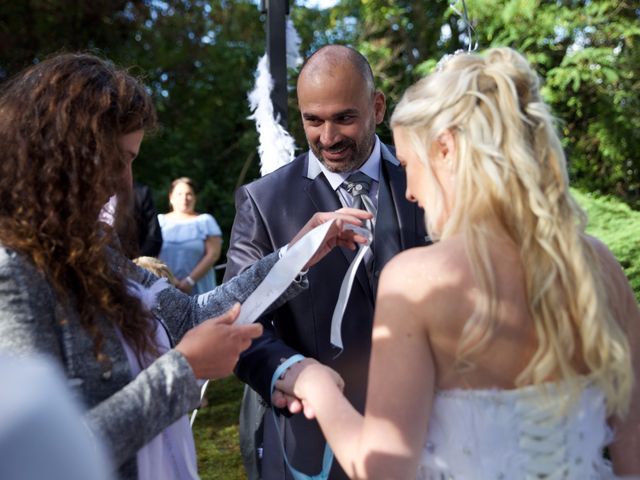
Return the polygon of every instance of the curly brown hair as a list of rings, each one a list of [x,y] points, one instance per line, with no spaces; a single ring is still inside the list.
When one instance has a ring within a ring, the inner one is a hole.
[[[117,142],[123,135],[155,126],[155,109],[143,85],[128,73],[95,56],[87,54],[61,54],[48,59],[23,71],[4,85],[0,95],[0,243],[28,257],[50,282],[60,302],[77,310],[81,323],[94,340],[94,353],[100,362],[110,361],[101,352],[104,336],[99,327],[99,317],[105,317],[119,327],[125,337],[139,353],[155,350],[152,340],[149,318],[137,298],[129,294],[123,273],[111,264],[109,247],[115,245],[114,233],[98,220],[101,209],[111,195],[130,189],[122,180],[128,160]]]

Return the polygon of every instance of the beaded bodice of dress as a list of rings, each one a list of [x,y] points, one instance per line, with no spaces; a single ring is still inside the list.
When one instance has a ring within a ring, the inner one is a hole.
[[[614,478],[609,465],[603,458],[603,448],[610,440],[611,434],[607,425],[604,397],[596,387],[585,385],[578,393],[576,401],[563,409],[570,392],[556,382],[540,387],[531,386],[513,390],[450,390],[436,392],[429,424],[428,438],[424,448],[418,475],[419,480],[461,479],[465,480],[512,479],[563,479],[578,480]]]

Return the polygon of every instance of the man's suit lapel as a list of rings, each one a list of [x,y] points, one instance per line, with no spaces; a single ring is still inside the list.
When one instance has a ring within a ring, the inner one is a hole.
[[[307,192],[317,212],[318,211],[334,211],[342,207],[338,199],[336,194],[333,190],[323,174],[322,173],[314,179],[309,179],[309,185],[307,189]]]
[[[378,196],[378,209],[376,219],[374,244],[375,260],[375,271],[379,271],[389,260],[393,256],[401,249],[401,237],[399,233],[399,226],[393,190],[393,183],[398,180],[390,178],[387,162],[383,160],[382,165]]]
[[[388,182],[391,199],[390,205],[393,210],[393,216],[398,220],[399,236],[399,240],[398,251],[415,246],[415,239],[417,230],[416,205],[406,200],[406,175],[399,163],[392,155],[386,147],[383,148],[384,158],[393,158],[394,161],[383,161],[383,174],[388,175]]]

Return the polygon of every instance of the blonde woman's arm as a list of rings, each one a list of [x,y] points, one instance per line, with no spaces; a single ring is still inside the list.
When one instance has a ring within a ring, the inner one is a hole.
[[[631,347],[632,363],[634,374],[634,382],[628,414],[623,418],[615,417],[610,420],[614,431],[614,440],[609,447],[610,456],[613,462],[614,472],[618,475],[633,475],[640,476],[640,311],[632,290],[625,278],[624,284],[620,285],[623,302],[620,306],[621,311],[625,311],[627,336]]]
[[[634,382],[629,410],[625,418],[613,417],[609,421],[614,431],[614,440],[609,447],[609,452],[613,463],[614,471],[617,475],[626,476],[630,478],[640,478],[640,330],[640,309],[630,285],[620,265],[614,256],[605,245],[594,239],[594,245],[601,259],[611,305],[614,310],[614,314],[626,333],[630,346],[632,358],[632,367],[634,371]]]
[[[365,417],[361,416],[342,395],[340,382],[334,372],[319,364],[311,365],[294,378],[288,372],[279,388],[289,391],[302,400],[305,415],[316,418],[342,467],[350,478],[415,478],[422,447],[426,436],[434,389],[435,369],[426,329],[424,300],[435,292],[427,292],[422,288],[416,288],[416,283],[410,272],[413,260],[405,252],[392,260],[384,269],[378,291]]]

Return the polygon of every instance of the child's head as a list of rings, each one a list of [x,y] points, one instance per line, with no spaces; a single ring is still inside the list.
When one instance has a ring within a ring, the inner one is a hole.
[[[140,267],[152,273],[157,276],[162,278],[166,278],[172,285],[176,286],[178,282],[174,275],[166,264],[157,258],[153,257],[146,256],[143,256],[133,259],[133,262]]]

